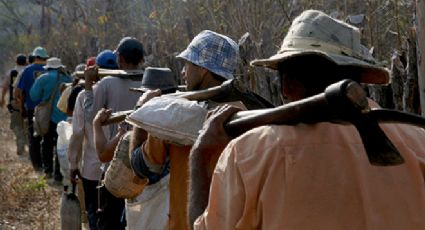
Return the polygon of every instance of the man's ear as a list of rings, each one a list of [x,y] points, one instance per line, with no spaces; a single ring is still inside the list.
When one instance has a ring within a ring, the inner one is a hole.
[[[125,60],[123,56],[122,55],[118,53],[118,65],[121,66]]]

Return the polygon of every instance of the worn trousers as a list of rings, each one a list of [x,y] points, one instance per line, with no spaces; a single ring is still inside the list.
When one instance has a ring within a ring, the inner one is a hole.
[[[34,169],[38,171],[38,170],[42,170],[43,166],[41,154],[41,140],[42,140],[41,136],[35,136],[34,133],[34,124],[33,122],[34,110],[27,110],[28,131],[29,152],[31,162]]]
[[[98,227],[99,230],[124,230],[126,225],[126,220],[124,215],[125,203],[124,198],[118,198],[114,196],[107,190],[105,186],[102,186],[99,190],[100,201],[99,205],[98,216],[99,216]]]
[[[27,131],[27,127],[25,125],[25,121],[20,112],[20,111],[15,110],[11,112],[10,117],[11,121],[10,122],[10,127],[13,132],[14,132],[16,139],[16,144],[17,152],[19,155],[24,153],[25,151],[25,147],[28,143],[28,136],[26,135]]]
[[[97,230],[98,214],[97,215],[98,203],[98,191],[97,186],[99,185],[99,181],[95,180],[90,180],[83,178],[82,178],[84,193],[84,197],[85,207],[87,214],[89,225],[90,230]]]
[[[47,174],[52,174],[54,171],[54,176],[55,180],[62,180],[62,175],[60,171],[60,167],[56,149],[58,135],[56,130],[57,126],[57,124],[51,121],[50,120],[49,131],[42,138],[41,148],[43,167],[44,172]]]

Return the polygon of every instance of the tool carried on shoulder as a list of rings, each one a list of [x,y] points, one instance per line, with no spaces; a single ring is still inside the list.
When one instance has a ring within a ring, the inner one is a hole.
[[[369,160],[372,165],[387,166],[402,164],[404,160],[396,148],[382,130],[378,123],[402,123],[425,127],[425,118],[416,115],[398,111],[385,109],[373,109],[369,107],[367,96],[365,92],[359,84],[351,80],[343,80],[327,87],[323,93],[274,108],[244,111],[237,112],[225,126],[226,132],[231,136],[236,137],[249,130],[263,125],[278,124],[294,125],[300,123],[313,123],[324,122],[347,123],[353,124],[357,130],[361,138]],[[174,94],[175,97],[183,97],[190,100],[203,100],[222,93],[229,86],[223,85],[201,91],[178,93]],[[123,111],[112,116],[107,123],[114,121],[122,120],[133,111]]]
[[[144,70],[131,70],[111,69],[107,69],[99,68],[98,71],[98,77],[113,76],[126,78],[127,76],[128,78],[135,77],[142,77],[144,72]],[[79,78],[84,78],[84,71],[77,71],[76,73],[75,71],[75,76]]]
[[[350,123],[355,126],[361,138],[369,160],[372,165],[386,166],[402,164],[404,160],[396,148],[391,142],[379,126],[378,122],[390,122],[405,123],[425,127],[425,119],[419,116],[398,111],[383,109],[371,109],[368,104],[366,94],[358,83],[350,80],[345,80],[334,84],[326,88],[325,92],[305,99],[289,103],[282,106],[271,109],[247,111],[243,111],[237,112],[225,126],[226,131],[232,136],[237,136],[253,128],[264,125],[273,124],[280,124],[293,125],[299,123],[315,123],[324,121],[342,123]]]

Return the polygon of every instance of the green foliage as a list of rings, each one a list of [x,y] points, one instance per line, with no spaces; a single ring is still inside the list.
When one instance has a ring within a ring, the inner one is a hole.
[[[104,49],[114,49],[119,40],[126,35],[136,37],[144,43],[148,56],[146,65],[159,66],[169,66],[178,74],[180,66],[173,58],[177,52],[183,50],[194,35],[205,29],[213,30],[227,35],[236,41],[248,31],[257,45],[253,52],[257,58],[267,57],[275,53],[287,31],[292,19],[304,10],[313,8],[337,15],[339,19],[344,20],[350,15],[365,14],[368,20],[362,27],[365,44],[374,47],[376,57],[381,60],[388,60],[393,49],[403,49],[403,40],[408,27],[412,26],[413,0],[347,0],[343,1],[335,0],[123,0],[119,1],[87,0],[49,1],[0,0],[0,23],[4,31],[0,33],[0,59],[9,61],[17,53],[30,53],[35,46],[41,45],[46,48],[50,56],[59,56],[67,67],[71,68],[82,62],[88,57],[96,55]]]
[[[29,181],[23,184],[22,187],[24,190],[31,191],[39,191],[45,189],[48,185],[47,186],[47,181],[45,177],[43,176],[42,176],[35,179]]]

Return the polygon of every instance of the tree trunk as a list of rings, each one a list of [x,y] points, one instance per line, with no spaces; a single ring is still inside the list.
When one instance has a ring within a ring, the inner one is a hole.
[[[392,89],[390,85],[367,85],[367,90],[369,93],[369,97],[371,98],[381,106],[381,107],[389,109],[394,109],[393,96]]]
[[[400,59],[402,55],[398,52],[394,52],[392,57],[391,60],[391,84],[393,95],[394,108],[397,110],[403,111],[403,97],[405,77],[405,67],[401,61]]]
[[[424,32],[425,24],[425,0],[416,0],[416,11],[417,45],[417,61],[418,71],[419,91],[420,97],[421,113],[423,117],[425,114],[425,64],[423,61],[425,57],[425,30]]]
[[[412,113],[420,114],[420,107],[418,87],[418,76],[417,61],[416,38],[416,34],[413,28],[409,31],[408,42],[408,59],[406,79],[404,88],[403,105],[405,111]]]
[[[45,24],[46,19],[45,14],[45,8],[44,1],[41,1],[41,12],[40,27],[41,35],[40,42],[42,46],[45,46],[47,42],[47,37],[45,33],[45,29],[46,23]]]
[[[250,62],[257,57],[261,56],[256,48],[256,44],[249,33],[245,33],[239,40],[239,48],[241,60],[241,66],[239,70],[239,77],[242,81],[249,89],[263,97],[275,105],[279,105],[282,103],[280,97],[280,82],[276,72],[274,71],[266,71],[265,68],[255,68],[250,66]]]

